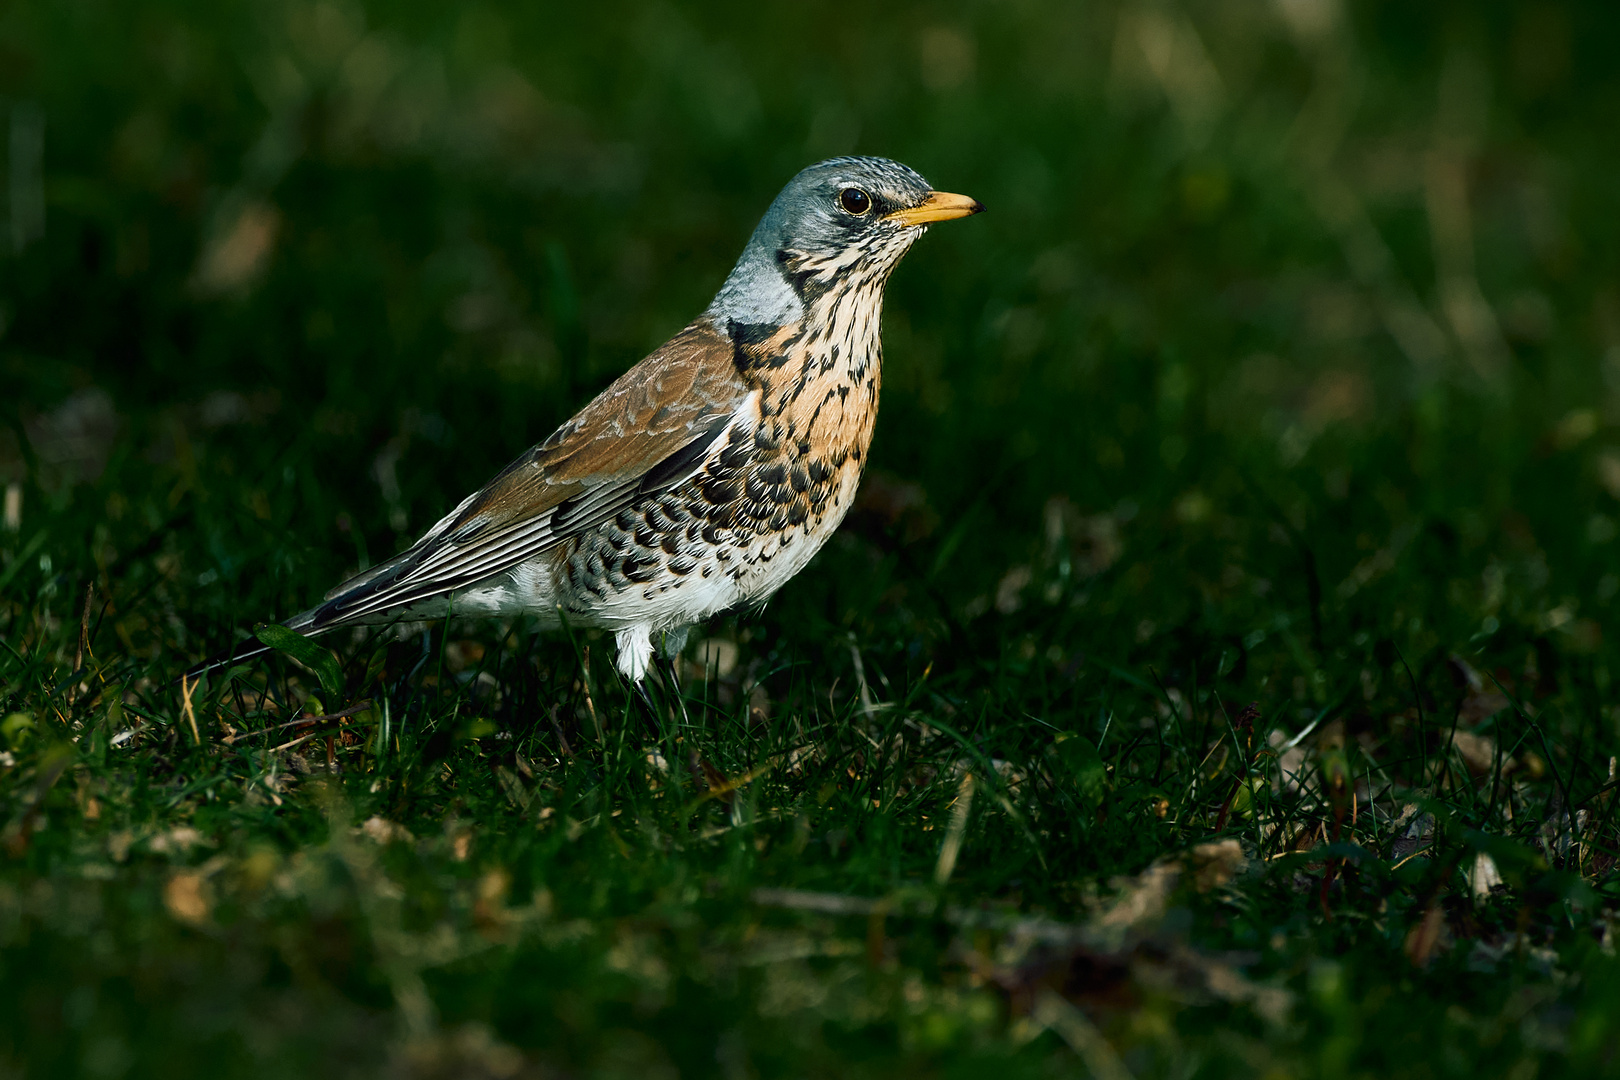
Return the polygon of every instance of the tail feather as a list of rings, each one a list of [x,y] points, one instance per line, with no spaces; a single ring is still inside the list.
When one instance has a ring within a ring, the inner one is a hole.
[[[187,669],[178,681],[195,681],[207,673],[261,656],[272,651],[271,647],[263,644],[255,638],[237,643],[231,647],[215,654]],[[306,611],[282,623],[287,628],[313,636],[333,628],[335,624],[314,628],[314,611]]]
[[[435,534],[431,533],[409,550],[345,581],[326,594],[321,604],[282,623],[289,628],[313,637],[344,626],[377,621],[377,615],[400,605],[392,604],[378,610],[354,607],[357,602],[389,588],[421,545]],[[184,673],[182,679],[193,680],[211,671],[264,655],[273,649],[253,639],[241,642],[193,666]],[[419,591],[409,596],[407,602],[423,599],[448,590],[439,588]]]

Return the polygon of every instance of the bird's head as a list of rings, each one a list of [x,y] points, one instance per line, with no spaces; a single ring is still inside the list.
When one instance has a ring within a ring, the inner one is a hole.
[[[745,323],[782,323],[801,316],[806,306],[827,291],[858,284],[879,285],[930,223],[978,214],[984,206],[969,197],[934,191],[917,172],[897,162],[878,157],[840,157],[806,167],[786,185],[763,216],[738,263],[708,310],[713,316]]]

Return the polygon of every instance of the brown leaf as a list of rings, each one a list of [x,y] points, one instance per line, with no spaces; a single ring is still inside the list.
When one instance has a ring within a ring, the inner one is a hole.
[[[1416,925],[1409,931],[1404,944],[1405,954],[1414,966],[1425,967],[1440,944],[1445,926],[1444,912],[1437,902],[1429,907]]]
[[[374,814],[360,826],[358,831],[375,842],[384,845],[395,842],[411,843],[414,839],[413,835],[404,826]]]
[[[1497,747],[1495,742],[1491,737],[1460,730],[1454,733],[1452,742],[1464,764],[1473,775],[1482,776],[1491,773],[1495,766]],[[1504,757],[1501,766],[1504,774],[1517,767],[1517,763],[1512,757]]]
[[[1119,893],[1114,902],[1097,921],[1097,926],[1113,930],[1139,930],[1160,920],[1167,909],[1169,899],[1190,872],[1196,891],[1207,892],[1226,883],[1247,863],[1237,839],[1228,839],[1199,845],[1187,852],[1158,860],[1141,874],[1129,879],[1116,879],[1113,883]]]
[[[1476,726],[1511,705],[1510,699],[1504,694],[1496,690],[1484,691],[1470,691],[1464,698],[1460,707],[1458,719],[1459,724],[1468,727]]]
[[[1054,496],[1046,502],[1043,515],[1048,551],[1055,555],[1065,545],[1076,569],[1083,575],[1093,576],[1109,568],[1122,553],[1123,543],[1120,534],[1121,515],[1111,513],[1085,515],[1065,496]]]
[[[193,871],[179,871],[170,878],[164,889],[164,902],[173,917],[186,924],[195,926],[205,924],[210,914],[211,906],[205,892],[203,875]]]

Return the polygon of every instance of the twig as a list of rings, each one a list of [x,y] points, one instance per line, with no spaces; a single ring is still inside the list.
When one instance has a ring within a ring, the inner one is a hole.
[[[751,900],[759,906],[837,916],[869,916],[878,911],[891,915],[942,919],[946,923],[964,928],[992,930],[1058,947],[1085,944],[1102,946],[1096,927],[1056,921],[1036,916],[1019,915],[955,905],[938,908],[932,895],[919,892],[912,894],[901,893],[888,897],[868,897],[786,888],[760,887],[751,892]]]
[[[368,699],[340,711],[311,717],[302,717],[276,725],[259,729],[255,734],[264,734],[292,727],[303,727],[355,716],[370,709],[373,703]]]
[[[1070,1002],[1049,988],[1044,988],[1037,994],[1031,1016],[1038,1023],[1056,1033],[1081,1059],[1090,1075],[1098,1080],[1132,1080],[1132,1075],[1113,1047],[1085,1014]]]
[[[317,731],[309,733],[276,747],[271,748],[267,753],[276,753],[296,747],[306,742],[319,736],[321,733]]]
[[[85,657],[89,652],[89,616],[94,593],[94,583],[92,579],[86,586],[80,624],[78,642],[74,665],[75,673],[83,670]],[[75,683],[69,694],[69,705],[76,703],[79,684]]]
[[[1236,747],[1244,764],[1242,776],[1237,780],[1221,808],[1216,827],[1216,833],[1224,831],[1232,807],[1238,792],[1249,782],[1249,772],[1260,757],[1260,753],[1252,751],[1254,725],[1260,717],[1258,702],[1250,702],[1240,713],[1236,723],[1227,715],[1228,726]],[[1239,743],[1238,724],[1242,724],[1250,736],[1247,746]],[[1224,717],[1226,713],[1222,703],[1221,708]]]
[[[709,788],[692,803],[694,807],[711,798],[717,798],[729,804],[733,793],[774,769],[783,759],[783,755],[776,756],[757,767],[735,778],[725,778],[705,758],[693,751],[694,761]]]
[[[573,757],[573,752],[557,719],[558,705],[554,703],[549,714],[549,720],[552,727],[559,740],[560,747],[564,756]]]

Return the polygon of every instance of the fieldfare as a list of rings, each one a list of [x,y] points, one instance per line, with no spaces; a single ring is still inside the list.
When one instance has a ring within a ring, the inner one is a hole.
[[[793,178],[771,204],[714,300],[696,320],[614,382],[573,418],[466,499],[405,552],[342,583],[285,626],[311,635],[350,625],[456,616],[534,615],[545,624],[600,627],[615,632],[620,672],[639,685],[659,644],[667,657],[677,654],[691,625],[728,608],[763,604],[806,564],[850,510],[873,433],[881,375],[880,319],[885,281],[929,224],[979,213],[984,206],[969,197],[934,191],[918,173],[896,161],[845,156],[810,166]],[[257,644],[199,665],[194,672],[266,651]]]

